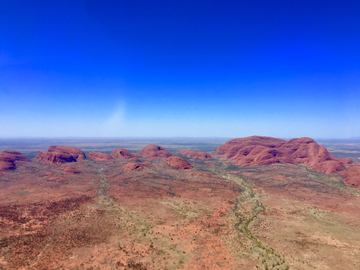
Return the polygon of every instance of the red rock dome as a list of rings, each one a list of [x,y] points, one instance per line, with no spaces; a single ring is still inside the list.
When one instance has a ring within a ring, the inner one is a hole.
[[[352,186],[356,188],[360,188],[360,167],[358,166],[352,166],[350,167],[339,173],[339,174],[344,176],[344,181],[346,185]]]
[[[99,152],[89,152],[87,156],[89,158],[93,159],[95,161],[108,161],[112,159],[112,157],[108,154],[103,153]]]
[[[117,158],[122,158],[129,159],[137,156],[135,156],[135,155],[131,153],[128,150],[124,149],[118,148],[111,152],[113,153],[109,154],[114,158],[116,157]]]
[[[231,162],[237,165],[249,166],[264,165],[268,165],[276,163],[283,163],[298,164],[309,167],[318,172],[324,172],[328,174],[335,173],[344,169],[344,167],[341,162],[327,151],[325,147],[316,143],[313,139],[305,137],[302,138],[292,139],[288,141],[280,139],[269,137],[252,136],[250,137],[235,139],[229,141],[217,148],[216,151],[225,157],[230,159]]]
[[[171,156],[173,155],[164,148],[160,146],[152,144],[150,144],[143,148],[140,152],[139,154],[144,157],[150,159],[166,158]]]
[[[76,162],[77,160],[81,160],[85,159],[85,155],[83,151],[77,148],[69,146],[55,146],[53,145],[49,147],[47,152],[45,151],[41,151],[36,155],[34,159],[42,163],[47,164],[59,164],[69,162]]]
[[[29,159],[22,155],[20,152],[12,150],[3,150],[0,154],[0,161],[14,161],[12,162],[19,161],[24,161],[28,162],[29,160]]]
[[[176,169],[184,170],[187,169],[192,169],[193,167],[188,161],[180,157],[173,156],[166,158],[166,163],[170,166]]]
[[[24,156],[19,152],[11,150],[5,150],[1,152],[0,153],[0,171],[15,170],[16,168],[16,163],[19,162],[29,162],[29,159]]]
[[[135,162],[141,162],[140,158],[139,158],[135,156],[135,157],[128,159],[128,161]]]
[[[145,166],[143,164],[133,163],[129,163],[125,164],[122,168],[122,170],[126,172],[131,171],[141,171],[143,170]]]
[[[69,154],[74,157],[75,160],[82,160],[86,158],[86,157],[83,151],[77,148],[69,146],[57,146],[53,145],[48,147],[48,152],[53,152],[64,153]]]
[[[115,149],[110,155],[114,158],[130,159],[129,160],[129,161],[136,162],[141,162],[141,160],[136,156],[128,151],[129,150],[119,148],[117,149]]]
[[[213,157],[209,154],[205,152],[197,151],[185,150],[180,151],[181,154],[185,156],[190,158],[207,159],[212,159]]]
[[[39,152],[35,157],[34,159],[44,164],[60,164],[68,162],[76,162],[76,159],[71,155],[66,153],[52,152],[43,151],[39,151]]]

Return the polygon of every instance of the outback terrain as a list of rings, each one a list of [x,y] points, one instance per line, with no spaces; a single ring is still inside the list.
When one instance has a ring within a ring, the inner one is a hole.
[[[143,141],[104,141],[99,143],[69,141],[46,145],[40,140],[30,145],[21,145],[10,141],[0,154],[0,269],[264,269],[360,269],[360,165],[356,145],[336,143],[328,143],[329,149],[309,138],[285,140],[267,137],[254,136],[230,140],[178,141],[158,141],[150,143]]]

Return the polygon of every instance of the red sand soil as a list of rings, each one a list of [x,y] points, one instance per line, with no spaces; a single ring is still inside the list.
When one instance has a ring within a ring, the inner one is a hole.
[[[143,164],[133,163],[129,163],[125,165],[122,168],[122,170],[126,172],[131,171],[141,171],[143,170],[145,166]]]
[[[89,158],[93,159],[95,161],[108,161],[112,159],[112,157],[108,154],[103,153],[99,152],[89,152],[87,156]]]
[[[152,144],[149,144],[139,152],[140,155],[144,157],[149,159],[153,159],[166,158],[171,156],[173,155],[164,148],[160,146]]]
[[[64,182],[69,181],[69,178],[59,177],[55,175],[47,175],[43,177],[46,178],[50,181],[60,182]]]
[[[217,152],[230,159],[231,162],[237,165],[249,166],[266,165],[277,163],[300,164],[309,167],[315,171],[330,174],[335,173],[344,169],[344,167],[341,162],[327,151],[325,147],[316,143],[313,139],[305,137],[297,139],[286,140],[269,137],[251,136],[253,137],[249,137],[230,140],[216,149]]]
[[[313,172],[295,164],[286,164],[278,157],[280,163],[264,166],[230,168],[226,172],[222,159],[192,160],[196,167],[191,170],[175,170],[162,160],[146,160],[143,164],[131,163],[125,158],[101,162],[87,160],[57,166],[47,163],[16,161],[17,170],[0,173],[0,269],[210,269],[259,269],[260,262],[253,253],[252,242],[235,229],[238,220],[233,210],[238,201],[244,194],[242,185],[236,179],[244,178],[253,184],[254,195],[259,197],[266,209],[248,226],[252,233],[271,249],[283,254],[291,269],[360,269],[360,219],[358,214],[360,210],[360,197],[352,193],[359,192],[346,186],[341,182],[342,176]],[[312,148],[303,146],[313,142],[301,143],[293,153],[291,147],[283,148],[274,144],[284,141],[279,139],[258,139],[261,147],[274,149],[291,157],[294,161],[307,158]],[[341,161],[349,167],[342,172],[346,182],[347,176],[359,175],[358,167],[346,161]],[[319,146],[315,160],[320,160],[329,157]],[[188,161],[172,156],[166,160],[181,160],[180,165]],[[233,174],[234,180],[224,177],[224,172]],[[337,217],[342,222],[334,223],[333,217]],[[55,155],[57,152],[44,152]]]
[[[195,172],[191,174],[193,175],[192,176],[202,177],[211,178],[211,175],[207,173]]]
[[[141,160],[133,154],[128,151],[129,150],[119,148],[117,149],[116,149],[110,154],[113,158],[117,158],[132,159],[131,161],[138,162],[142,161]]]
[[[176,169],[184,170],[187,169],[192,169],[193,167],[189,162],[182,158],[181,157],[171,156],[166,159],[166,163],[170,166]]]
[[[181,153],[181,154],[186,156],[187,157],[191,158],[206,159],[212,159],[213,157],[209,154],[205,152],[198,151],[184,150],[183,150],[179,152]]]
[[[61,172],[63,174],[82,174],[83,172],[72,167],[68,167],[64,168]]]

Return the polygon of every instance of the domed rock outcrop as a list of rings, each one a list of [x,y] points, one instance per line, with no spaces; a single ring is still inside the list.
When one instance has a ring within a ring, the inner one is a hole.
[[[230,159],[231,162],[237,165],[249,166],[264,165],[268,165],[276,163],[281,163],[298,164],[309,167],[318,172],[324,172],[328,174],[335,173],[344,169],[343,164],[336,158],[328,152],[324,146],[318,144],[312,139],[307,137],[292,139],[288,141],[270,137],[253,136],[249,137],[230,140],[216,149],[217,152]]]
[[[352,186],[356,188],[360,188],[360,167],[358,166],[352,166],[350,167],[339,173],[339,174],[344,176],[344,181],[346,185]]]
[[[15,170],[16,168],[16,163],[19,162],[29,162],[29,159],[24,156],[19,152],[11,150],[2,150],[4,151],[0,152],[0,171]]]
[[[145,166],[143,164],[133,163],[129,163],[125,164],[122,168],[122,170],[126,172],[131,171],[141,171],[143,170]]]
[[[173,156],[166,158],[166,163],[170,166],[176,169],[184,170],[187,169],[192,169],[193,167],[188,161],[180,157]]]
[[[53,145],[48,148],[48,151],[41,151],[36,155],[34,159],[42,163],[47,164],[60,164],[68,162],[75,162],[78,160],[82,160],[86,158],[86,157],[83,151],[77,148],[69,146],[55,146]]]
[[[141,150],[139,154],[144,157],[150,159],[166,158],[171,156],[173,155],[164,148],[160,146],[152,144],[150,144]]]
[[[39,151],[39,152],[35,157],[34,159],[44,164],[60,164],[68,162],[76,162],[76,159],[72,156],[70,154],[64,153],[55,152]]]
[[[82,160],[86,158],[86,157],[83,151],[77,148],[69,146],[57,146],[53,145],[48,148],[48,152],[56,152],[69,154],[77,160]]]
[[[190,158],[205,159],[212,159],[213,157],[209,154],[205,152],[197,151],[187,150],[184,150],[180,151],[180,153],[185,156]]]
[[[272,148],[274,148],[286,142],[286,140],[269,137],[253,136],[250,137],[233,139],[228,141],[214,150],[221,154],[227,158],[231,158],[235,156],[239,151],[244,149],[245,150],[244,155],[247,155],[250,151],[256,147],[261,147],[261,149]],[[247,147],[247,149],[243,148]]]
[[[20,153],[20,152],[12,150],[2,150],[4,151],[0,152],[0,161],[11,161],[15,162],[16,161],[27,161],[25,162],[31,161]]]
[[[112,159],[112,157],[108,154],[103,153],[99,152],[89,152],[87,156],[89,158],[93,159],[95,161],[108,161]]]
[[[137,162],[141,162],[141,160],[136,156],[128,151],[129,150],[119,148],[117,149],[116,149],[109,155],[115,158],[129,159],[129,161]]]
[[[350,165],[360,165],[360,163],[358,162],[356,162],[349,158],[343,158],[339,159],[339,160],[344,167],[346,167]]]

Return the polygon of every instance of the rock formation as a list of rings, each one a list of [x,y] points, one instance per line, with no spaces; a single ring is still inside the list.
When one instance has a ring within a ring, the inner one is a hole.
[[[16,168],[15,164],[13,163],[15,162],[12,162],[0,161],[0,171],[15,170]]]
[[[75,162],[78,160],[82,160],[86,158],[84,152],[81,150],[77,148],[69,146],[55,146],[53,145],[48,148],[48,151],[41,151],[36,155],[34,159],[42,163],[47,164],[60,164],[68,162]]]
[[[93,159],[95,161],[108,161],[112,159],[112,157],[108,154],[103,153],[99,152],[89,152],[87,156],[89,158]]]
[[[350,165],[360,165],[360,162],[356,162],[349,158],[343,158],[339,159],[339,160],[344,167],[346,167]]]
[[[69,146],[57,146],[53,145],[48,148],[48,152],[56,152],[69,154],[77,160],[82,160],[86,158],[86,157],[83,151],[77,148]]]
[[[122,168],[122,170],[126,172],[131,171],[141,171],[143,170],[145,166],[143,164],[133,163],[129,163],[125,164]]]
[[[345,176],[344,177],[344,181],[346,185],[352,186],[356,188],[360,188],[360,167],[358,166],[350,166],[343,171],[338,174]]]
[[[15,170],[16,168],[16,163],[19,162],[27,162],[30,160],[24,156],[19,152],[11,150],[5,150],[1,152],[0,153],[0,171]]]
[[[209,154],[205,152],[198,151],[184,150],[183,150],[179,152],[181,153],[181,154],[186,156],[187,157],[191,158],[206,159],[212,159],[213,157]]]
[[[35,157],[34,159],[44,164],[60,164],[68,162],[76,162],[76,159],[72,156],[70,154],[64,153],[55,152],[39,151],[39,152]]]
[[[110,155],[114,158],[119,158],[130,159],[135,158],[139,160],[141,160],[133,154],[129,152],[129,151],[125,149],[118,148],[114,150]]]
[[[268,137],[252,136],[250,137],[242,138],[230,140],[216,149],[217,152],[230,159],[231,162],[237,165],[247,166],[266,165],[277,163],[283,163],[298,164],[309,167],[315,171],[324,172],[328,174],[335,173],[344,169],[344,167],[341,162],[327,151],[325,147],[316,143],[313,139],[305,137],[302,138],[292,139],[288,141],[281,139]]]
[[[0,154],[0,161],[11,161],[15,162],[16,161],[29,161],[29,159],[22,155],[20,152],[12,150],[3,150]]]
[[[176,169],[184,170],[187,169],[192,169],[193,167],[188,161],[180,157],[172,156],[171,156],[166,159],[166,163],[170,166]]]
[[[150,144],[141,150],[139,154],[144,157],[150,159],[166,158],[172,156],[172,154],[162,147],[157,145],[151,144]]]
[[[140,158],[139,158],[135,156],[135,157],[128,159],[128,161],[135,162],[141,162]]]

